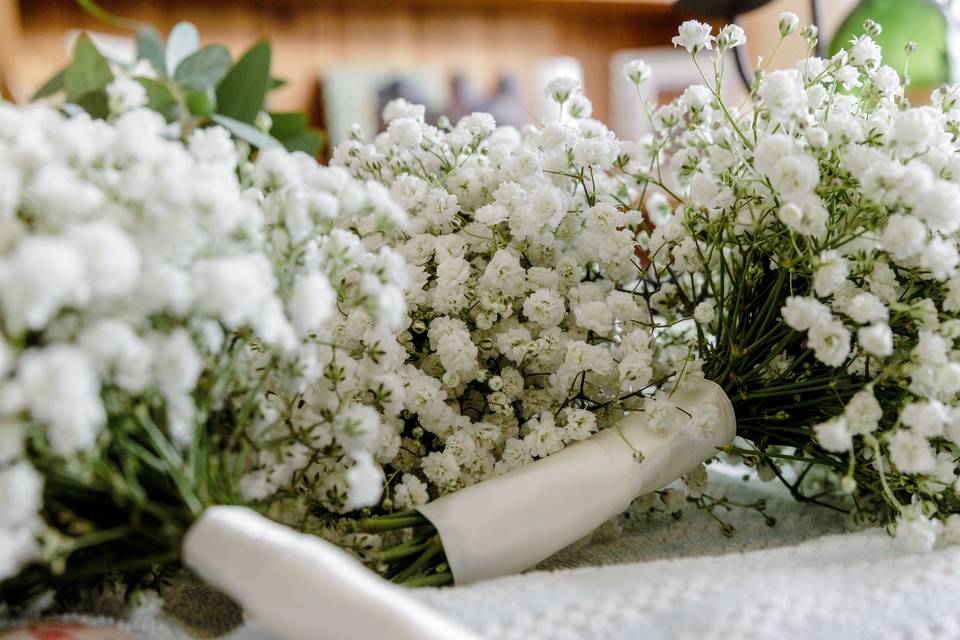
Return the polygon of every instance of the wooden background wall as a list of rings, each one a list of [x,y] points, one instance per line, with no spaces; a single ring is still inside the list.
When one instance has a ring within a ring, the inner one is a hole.
[[[149,1],[101,0],[101,5],[118,15],[145,20],[166,32],[178,19],[195,22],[205,42],[223,42],[237,53],[260,37],[268,37],[274,45],[274,73],[289,80],[289,85],[274,94],[271,107],[282,109],[303,109],[315,113],[318,79],[326,69],[349,62],[406,69],[425,64],[441,71],[465,70],[477,86],[489,87],[501,70],[512,70],[521,81],[528,109],[532,107],[533,77],[536,61],[545,57],[571,54],[581,61],[597,117],[608,117],[609,59],[615,51],[631,47],[668,45],[680,18],[670,10],[670,0],[159,0]],[[16,57],[3,65],[11,90],[19,97],[25,96],[65,61],[64,44],[66,31],[78,28],[112,31],[88,16],[71,0],[0,0],[0,17],[19,12],[18,44],[13,55],[0,49],[0,58]]]

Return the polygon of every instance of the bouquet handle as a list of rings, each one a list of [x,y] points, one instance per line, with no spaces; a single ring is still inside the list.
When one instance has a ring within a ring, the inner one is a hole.
[[[712,402],[719,420],[704,437],[698,438],[684,430],[659,432],[649,427],[644,412],[629,413],[618,426],[605,429],[588,439],[511,472],[442,497],[418,509],[437,529],[456,584],[466,584],[526,570],[597,529],[602,523],[626,510],[635,498],[665,486],[717,453],[717,449],[732,442],[737,430],[732,404],[718,384],[701,378],[689,378],[673,392],[672,400],[681,410]],[[635,449],[644,455],[642,462],[636,462]]]
[[[405,589],[382,579],[344,551],[316,536],[299,533],[243,507],[215,506],[204,511],[188,532],[183,544],[184,562],[206,580],[231,596],[269,632],[285,640],[304,640],[358,638],[389,638],[397,640],[480,640],[477,636],[449,620],[409,595]]]

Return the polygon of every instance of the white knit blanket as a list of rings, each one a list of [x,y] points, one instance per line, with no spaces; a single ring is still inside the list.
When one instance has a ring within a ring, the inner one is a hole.
[[[960,638],[960,607],[956,607],[956,594],[960,592],[960,548],[952,547],[924,555],[907,554],[879,529],[844,533],[844,516],[821,508],[796,504],[770,485],[729,485],[728,490],[743,500],[765,494],[768,499],[767,513],[779,519],[777,527],[769,528],[755,512],[734,511],[724,518],[737,526],[737,535],[726,539],[706,513],[693,511],[673,523],[662,518],[642,522],[604,543],[595,543],[560,553],[545,564],[550,569],[459,588],[419,591],[421,599],[489,639],[620,639],[843,638],[849,640],[887,638]]]
[[[490,639],[603,639],[670,638],[683,639],[780,638],[910,639],[960,637],[960,611],[955,604],[960,583],[960,549],[953,548],[922,556],[904,556],[882,531],[828,536],[799,545],[742,554],[658,561],[515,576],[468,587],[424,594],[426,601]]]
[[[722,516],[738,528],[735,537],[725,538],[709,515],[692,509],[677,521],[668,516],[644,517],[624,527],[623,533],[573,547],[549,559],[540,570],[465,587],[415,590],[417,598],[486,638],[560,639],[741,638],[960,638],[960,607],[956,607],[956,594],[960,592],[960,547],[944,549],[925,555],[908,555],[880,530],[844,533],[844,516],[821,508],[799,505],[764,487],[727,487],[743,499],[767,495],[767,513],[780,520],[777,526],[770,529],[756,512],[735,510]],[[125,625],[136,637],[160,640],[189,637],[165,616],[139,616]],[[252,621],[228,636],[233,640],[265,640],[270,638]]]

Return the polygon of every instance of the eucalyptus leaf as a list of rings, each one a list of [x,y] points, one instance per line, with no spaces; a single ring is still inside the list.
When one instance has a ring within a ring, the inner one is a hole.
[[[269,134],[279,140],[302,133],[308,127],[308,119],[305,113],[299,112],[271,112],[270,115],[272,121],[272,125]]]
[[[194,90],[216,87],[231,69],[232,61],[228,50],[223,45],[207,45],[184,59],[177,68],[174,75],[174,81],[179,85],[187,89]]]
[[[167,85],[155,79],[143,77],[139,77],[134,79],[141,84],[146,91],[148,100],[147,105],[150,109],[163,115],[168,122],[174,120],[178,115],[179,106],[175,97]]]
[[[281,144],[289,151],[300,151],[312,156],[317,156],[323,148],[326,140],[325,136],[320,131],[313,129],[308,129],[294,135],[280,139]]]
[[[92,118],[98,118],[103,119],[107,118],[109,114],[108,96],[105,89],[100,89],[89,93],[76,100],[76,104],[83,108]]]
[[[148,60],[160,77],[166,77],[166,57],[165,46],[162,38],[156,30],[149,26],[143,26],[138,29],[136,34],[137,56],[138,60]]]
[[[252,124],[263,106],[270,79],[271,48],[268,42],[261,40],[248,50],[233,67],[217,88],[218,113],[245,123]]]
[[[106,58],[99,52],[86,34],[81,34],[77,40],[74,49],[72,62],[65,72],[64,79],[64,87],[67,93],[67,101],[76,102],[83,97],[93,92],[104,89],[114,79]]]
[[[283,148],[283,146],[279,141],[264,133],[249,124],[221,114],[212,114],[210,117],[212,121],[224,127],[236,137],[260,149],[266,149]]]
[[[166,52],[166,75],[172,78],[177,68],[183,60],[199,49],[199,32],[194,24],[187,22],[180,22],[175,25],[171,31],[167,41]]]
[[[66,69],[61,69],[42,86],[37,91],[32,98],[34,100],[38,100],[56,93],[64,89],[64,81],[66,73]]]
[[[189,91],[186,96],[186,103],[191,113],[195,115],[202,116],[211,115],[216,109],[216,95],[214,91],[211,87],[201,89],[197,89]]]

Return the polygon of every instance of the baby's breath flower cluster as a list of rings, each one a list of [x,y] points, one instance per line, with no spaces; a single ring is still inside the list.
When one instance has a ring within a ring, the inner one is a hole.
[[[646,154],[623,186],[644,202],[652,224],[642,235],[650,302],[671,330],[657,334],[686,344],[708,377],[722,385],[736,405],[739,432],[751,446],[730,448],[751,463],[771,468],[799,498],[822,501],[832,492],[849,495],[845,505],[864,518],[896,524],[897,535],[914,549],[933,547],[942,528],[952,541],[960,527],[957,460],[960,455],[960,358],[955,343],[960,334],[960,255],[957,241],[960,219],[959,87],[940,88],[927,106],[911,107],[905,98],[901,72],[883,64],[881,49],[867,33],[830,59],[809,56],[790,69],[757,72],[750,108],[738,110],[720,100],[721,52],[708,61],[696,56],[714,45],[708,25],[685,23],[674,40],[692,53],[705,81],[664,106],[645,105],[655,127],[640,144]],[[628,80],[640,84],[646,79],[645,65],[634,61],[624,70]],[[798,31],[797,17],[786,13],[779,22],[782,38]],[[720,48],[744,44],[725,27],[716,41]],[[816,32],[805,28],[801,34],[813,50]]]
[[[385,379],[403,354],[394,337],[403,316],[404,262],[393,252],[362,242],[344,223],[389,231],[405,217],[380,185],[358,183],[342,169],[323,168],[306,155],[271,149],[243,163],[228,132],[217,127],[194,130],[187,145],[162,138],[163,118],[152,111],[132,109],[110,123],[83,114],[68,118],[44,105],[20,107],[0,103],[0,582],[0,600],[20,600],[64,580],[95,577],[106,572],[144,569],[177,559],[180,538],[195,516],[209,504],[296,501],[314,511],[341,511],[377,502],[383,479],[377,463],[391,445],[380,427],[380,415],[398,412]]]
[[[496,126],[491,116],[477,113],[436,127],[423,123],[424,108],[396,101],[386,107],[387,130],[368,145],[356,138],[335,150],[334,163],[348,168],[357,177],[382,182],[411,216],[403,237],[395,240],[398,251],[407,259],[409,328],[402,337],[410,361],[399,372],[404,389],[404,449],[418,455],[397,463],[399,478],[392,495],[396,508],[416,507],[431,496],[481,481],[557,451],[612,423],[627,399],[636,397],[653,382],[654,368],[649,309],[634,291],[637,272],[636,231],[643,222],[641,213],[619,201],[609,174],[625,161],[620,144],[604,125],[588,118],[589,103],[572,79],[558,78],[545,90],[564,110],[560,120],[522,131]]]

